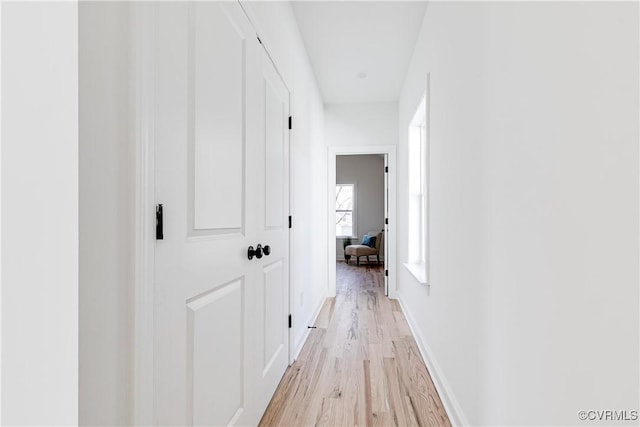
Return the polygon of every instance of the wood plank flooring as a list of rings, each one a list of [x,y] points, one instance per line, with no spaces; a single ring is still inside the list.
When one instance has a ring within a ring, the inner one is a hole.
[[[261,421],[259,426],[451,426],[449,420],[397,301],[384,297],[384,280],[382,267],[363,265],[359,267],[337,262],[337,296],[326,300],[315,325],[297,360],[287,370]]]

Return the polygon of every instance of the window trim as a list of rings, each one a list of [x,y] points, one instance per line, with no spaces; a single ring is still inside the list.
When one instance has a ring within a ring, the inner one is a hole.
[[[336,196],[337,194],[337,186],[353,186],[352,197],[353,201],[351,210],[339,210],[336,205],[335,213],[344,212],[352,212],[352,236],[342,235],[338,235],[336,232],[336,239],[341,239],[343,240],[348,238],[353,239],[358,239],[357,226],[357,218],[356,214],[357,204],[357,188],[356,183],[336,183]]]
[[[411,153],[413,149],[412,144],[420,143],[419,154],[419,183],[420,191],[414,194],[411,189],[415,184],[412,180],[412,168],[416,166],[411,162],[416,159],[409,154],[408,159],[409,180],[408,185],[410,202],[412,197],[417,196],[421,197],[420,210],[416,223],[415,213],[412,202],[408,207],[408,231],[409,237],[419,235],[417,242],[410,238],[407,242],[407,261],[403,263],[405,267],[415,278],[420,283],[430,286],[429,274],[430,270],[429,235],[429,224],[430,220],[429,209],[429,198],[430,194],[429,187],[430,181],[429,177],[430,169],[429,159],[430,143],[430,119],[429,115],[430,75],[427,74],[427,89],[421,100],[409,125],[407,138],[408,144],[408,152]],[[415,136],[419,134],[419,141]]]

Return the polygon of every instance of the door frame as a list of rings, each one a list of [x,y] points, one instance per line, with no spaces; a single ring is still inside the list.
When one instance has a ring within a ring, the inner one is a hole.
[[[155,425],[155,267],[156,223],[155,172],[156,84],[157,6],[155,2],[134,2],[131,6],[132,19],[130,28],[133,41],[130,65],[131,73],[130,83],[134,89],[130,99],[135,155],[135,200],[134,265],[135,269],[133,315],[134,327],[133,352],[133,410],[132,416],[134,425]],[[289,154],[287,158],[289,172],[289,191],[288,210],[291,216],[293,211],[292,154],[294,132],[289,130]],[[289,228],[288,244],[289,272],[289,306],[285,308],[290,314],[293,283],[292,267],[293,241],[292,232]],[[268,51],[263,39],[262,45],[289,93],[289,116],[293,115],[293,94]],[[289,328],[288,362],[293,362],[293,328]],[[246,5],[240,5],[258,35],[257,28],[246,9]]]
[[[328,297],[336,297],[336,270],[335,266],[336,258],[335,206],[336,168],[337,155],[356,155],[379,154],[387,155],[388,173],[388,219],[387,232],[384,237],[388,255],[385,259],[385,263],[388,270],[388,298],[397,299],[396,276],[396,246],[397,242],[396,235],[396,155],[397,147],[393,145],[371,145],[367,146],[328,146],[328,173],[327,202],[328,220],[327,224],[328,230],[328,258],[329,262],[328,281]]]
[[[134,242],[135,252],[134,314],[133,421],[134,425],[155,425],[155,344],[155,329],[154,325],[155,299],[155,172],[156,80],[157,5],[153,2],[134,2],[131,6],[132,15],[131,26],[133,45],[131,60],[131,83],[134,90],[131,100],[135,150],[135,219]]]

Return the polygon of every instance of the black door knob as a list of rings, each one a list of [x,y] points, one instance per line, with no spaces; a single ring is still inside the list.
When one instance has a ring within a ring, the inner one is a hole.
[[[264,253],[264,255],[269,256],[271,252],[271,249],[269,245],[265,245],[263,249]]]
[[[259,259],[262,258],[263,254],[263,249],[262,247],[259,243],[255,249],[254,250],[253,246],[249,246],[248,251],[248,260],[252,260],[254,256]]]

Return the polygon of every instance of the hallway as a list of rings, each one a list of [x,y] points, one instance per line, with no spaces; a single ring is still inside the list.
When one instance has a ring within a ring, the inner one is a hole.
[[[296,362],[288,368],[261,421],[260,426],[291,425],[385,425],[449,426],[450,422],[424,364],[397,300],[391,300],[384,296],[383,270],[381,266],[356,266],[337,262],[337,296],[326,300],[319,316]]]
[[[640,1],[251,1],[5,1],[1,2],[0,265],[0,425],[159,426],[304,426],[308,425],[533,426],[639,425],[640,410]],[[346,245],[384,228],[384,240],[375,240],[385,267],[342,262]],[[374,184],[382,186],[384,173],[384,203],[368,204]],[[354,157],[381,156],[374,162],[357,166]]]

